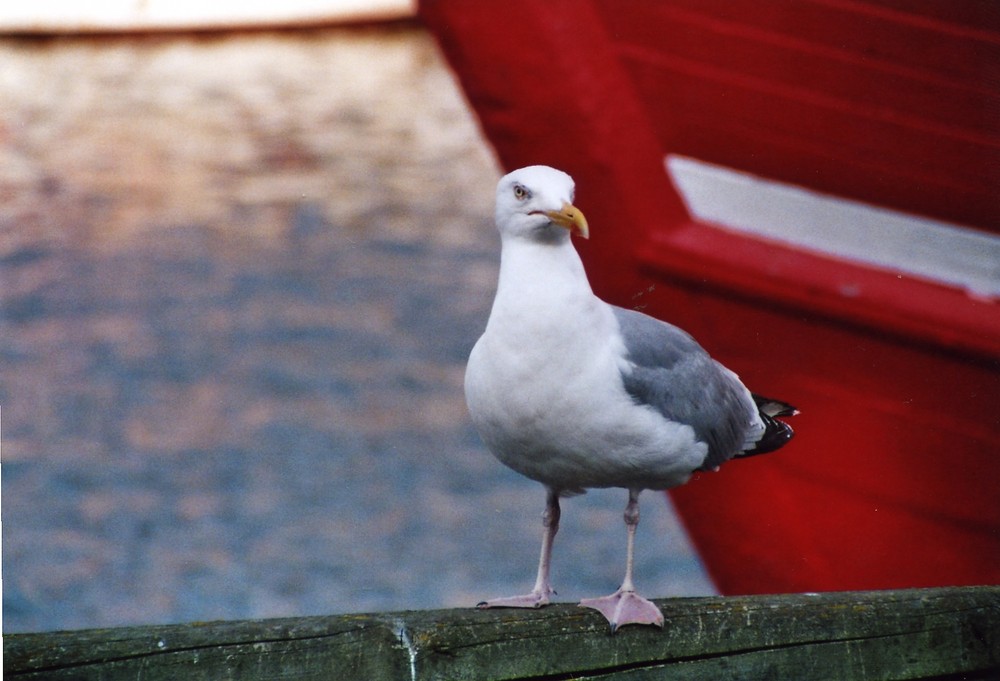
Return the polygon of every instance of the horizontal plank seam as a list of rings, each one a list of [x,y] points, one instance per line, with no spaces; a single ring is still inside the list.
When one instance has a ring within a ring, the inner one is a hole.
[[[878,634],[844,637],[832,639],[827,638],[809,639],[799,641],[721,651],[714,653],[654,659],[592,669],[524,677],[519,681],[568,681],[572,679],[585,679],[643,669],[651,669],[679,664],[730,658],[761,653],[817,646],[838,645],[914,636],[927,632],[941,629],[950,631],[953,627],[953,622],[945,625],[899,630]],[[965,612],[982,612],[988,608],[982,605],[964,608],[945,609],[928,612],[917,612],[912,615],[923,618],[929,615],[953,615]],[[454,657],[454,652],[467,646],[452,646],[447,649],[428,647],[426,653]],[[417,660],[424,649],[418,648],[410,653]],[[540,636],[522,637],[526,638],[544,638],[550,634]],[[414,671],[419,679],[418,666]],[[477,641],[476,646],[481,645],[483,641]],[[975,668],[964,671],[977,671]],[[558,634],[565,635],[565,631]]]
[[[795,51],[812,56],[820,56],[853,67],[859,67],[886,75],[907,78],[945,87],[984,93],[992,95],[993,91],[987,86],[973,82],[955,79],[926,67],[914,66],[906,62],[902,58],[880,57],[865,53],[856,48],[837,47],[801,38],[791,31],[771,26],[757,26],[740,20],[724,19],[707,12],[670,7],[661,9],[677,23],[692,25],[715,34],[725,39],[735,36],[744,40]],[[991,41],[995,41],[995,34],[987,32],[985,36]],[[632,45],[637,43],[619,40],[620,45]]]
[[[958,140],[986,148],[1000,148],[1000,140],[995,135],[951,123],[923,117],[914,112],[906,111],[887,105],[861,103],[842,96],[819,91],[809,86],[783,82],[761,76],[737,73],[712,64],[678,55],[666,55],[641,46],[628,45],[621,48],[622,56],[632,61],[685,75],[691,75],[736,87],[745,92],[773,95],[791,101],[896,128],[904,128],[953,140]]]
[[[949,22],[944,20],[886,7],[877,7],[870,3],[862,3],[855,0],[814,0],[814,2],[840,10],[858,14],[874,16],[880,19],[925,30],[932,30],[965,39],[971,39],[995,44],[1000,43],[1000,38],[992,31],[974,28],[955,22]]]
[[[325,639],[332,639],[347,634],[351,634],[371,627],[359,627],[361,628],[326,634],[297,636],[274,638],[251,639],[191,645],[140,652],[132,654],[90,659],[85,661],[73,662],[36,667],[12,668],[8,665],[5,670],[15,676],[73,669],[81,669],[92,666],[97,666],[189,652],[222,650],[233,648],[270,644],[317,641]],[[398,638],[398,632],[393,632]]]
[[[951,631],[954,625],[950,624],[909,631],[872,635],[817,640],[757,647],[711,654],[685,657],[673,660],[668,664],[681,663],[690,663],[720,659],[733,659],[742,656],[801,648],[802,649],[817,648],[835,645],[848,645],[852,643],[864,643],[890,639],[907,638],[920,634],[937,630]],[[982,667],[974,666],[977,662],[973,660],[967,660],[968,667],[956,670],[951,673],[971,673],[993,670],[995,666]]]
[[[848,637],[836,639],[822,639],[723,651],[707,654],[682,656],[663,659],[657,659],[598,668],[553,674],[546,674],[519,678],[519,681],[570,681],[577,679],[597,678],[637,670],[662,668],[682,664],[686,664],[723,659],[731,659],[748,655],[817,646],[840,645],[856,642],[865,642],[913,635],[927,630],[866,636]],[[963,673],[987,671],[992,671],[992,667],[977,668],[958,670]]]

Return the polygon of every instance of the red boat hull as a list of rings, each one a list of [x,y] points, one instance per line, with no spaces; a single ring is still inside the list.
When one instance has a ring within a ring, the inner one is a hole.
[[[724,594],[1000,583],[1000,306],[995,298],[971,296],[959,288],[740,234],[693,221],[663,168],[667,154],[680,154],[834,195],[971,226],[987,233],[1000,233],[1000,94],[997,80],[982,76],[1000,62],[1000,12],[989,3],[930,3],[916,9],[896,2],[685,0],[657,3],[617,1],[427,0],[420,6],[506,169],[540,162],[562,168],[576,177],[578,202],[592,224],[592,239],[580,247],[596,291],[609,302],[636,307],[687,329],[756,391],[797,405],[796,439],[776,454],[730,464],[671,493],[712,576]]]

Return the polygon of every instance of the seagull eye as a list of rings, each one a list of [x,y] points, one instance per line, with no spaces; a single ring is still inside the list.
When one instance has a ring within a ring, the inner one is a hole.
[[[519,200],[524,201],[530,197],[530,192],[526,188],[519,184],[516,184],[513,189],[515,197]]]

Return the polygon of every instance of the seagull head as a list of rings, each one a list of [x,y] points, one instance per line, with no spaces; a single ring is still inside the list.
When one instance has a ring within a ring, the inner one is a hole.
[[[588,225],[583,213],[572,204],[575,187],[574,181],[568,174],[547,166],[530,166],[513,171],[502,178],[497,185],[495,219],[502,236],[518,238],[539,242],[559,242],[569,238],[574,231],[584,238],[589,238]]]

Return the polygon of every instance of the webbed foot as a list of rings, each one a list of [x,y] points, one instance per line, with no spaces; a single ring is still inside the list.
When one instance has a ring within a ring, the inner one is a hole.
[[[663,615],[657,606],[647,599],[630,590],[619,590],[612,594],[604,597],[581,600],[580,605],[597,610],[603,614],[609,622],[613,634],[622,626],[630,624],[653,625],[662,628],[664,621]]]

